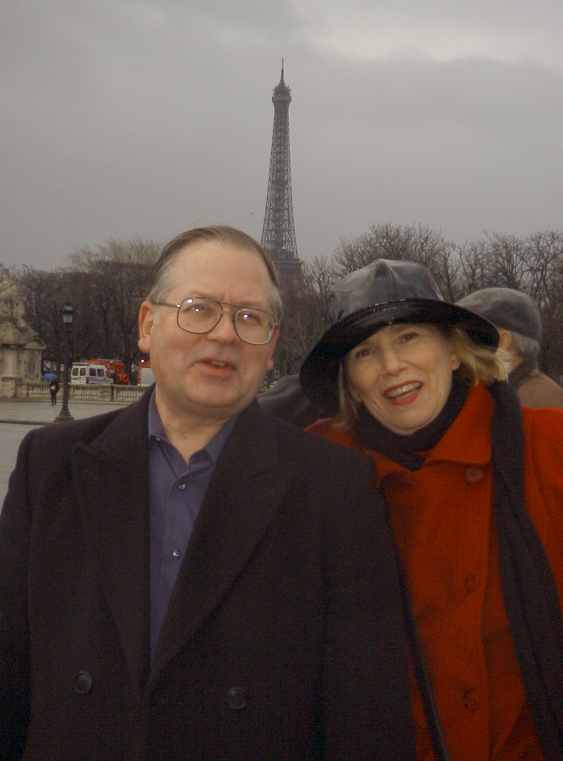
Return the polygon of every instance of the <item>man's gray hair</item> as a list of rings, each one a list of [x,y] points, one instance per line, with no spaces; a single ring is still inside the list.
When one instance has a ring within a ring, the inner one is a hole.
[[[181,233],[167,243],[163,248],[152,272],[152,283],[146,300],[155,302],[163,299],[167,293],[173,286],[168,280],[169,271],[179,254],[191,245],[198,242],[217,242],[232,245],[256,253],[265,265],[272,284],[272,299],[271,306],[275,319],[279,322],[283,311],[279,280],[275,265],[271,256],[267,250],[251,236],[234,227],[217,225],[190,229]]]
[[[514,331],[509,331],[512,339],[511,350],[518,354],[524,361],[533,361],[537,366],[541,347],[540,342],[533,338],[526,336]]]

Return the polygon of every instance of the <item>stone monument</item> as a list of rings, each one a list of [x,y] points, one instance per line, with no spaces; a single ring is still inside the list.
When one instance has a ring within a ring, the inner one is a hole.
[[[18,396],[18,386],[25,383],[41,381],[42,356],[45,346],[36,333],[29,327],[24,318],[24,305],[16,284],[9,276],[0,274],[0,397],[11,398]]]

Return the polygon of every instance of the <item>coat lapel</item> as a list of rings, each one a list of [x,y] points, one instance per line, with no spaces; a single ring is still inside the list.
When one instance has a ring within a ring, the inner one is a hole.
[[[118,630],[133,686],[140,692],[148,674],[149,652],[149,511],[147,425],[147,397],[126,409],[90,444],[79,444],[73,454],[73,477],[77,485],[76,494],[85,520],[87,541],[92,543],[98,558],[103,589]]]
[[[290,479],[287,465],[282,471],[279,463],[274,420],[260,411],[259,404],[255,403],[241,414],[218,463],[201,511],[175,588],[161,633],[149,686],[155,683],[159,674],[201,626],[213,610],[217,608],[248,561],[251,554],[261,539],[276,512]]]

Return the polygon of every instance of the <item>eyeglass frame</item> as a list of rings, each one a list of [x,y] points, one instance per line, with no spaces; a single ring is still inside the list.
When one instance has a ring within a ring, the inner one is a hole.
[[[234,311],[228,310],[234,330],[238,338],[244,343],[255,346],[263,346],[270,343],[279,324],[272,312],[258,307],[249,306],[245,306],[228,302],[222,302],[216,299],[204,296],[199,297],[187,296],[179,303],[174,303],[158,300],[151,300],[151,303],[156,306],[165,306],[177,309],[176,318],[177,325],[179,329],[192,335],[206,335],[210,333],[219,325],[225,314],[225,307],[231,307]],[[199,300],[219,305],[221,309],[219,317],[215,324],[207,330],[203,331],[192,331],[180,325],[180,312],[185,303],[191,300]],[[245,309],[259,312],[268,315],[271,319],[270,332],[267,340],[259,343],[251,342],[245,339],[239,334],[236,323],[236,315]]]

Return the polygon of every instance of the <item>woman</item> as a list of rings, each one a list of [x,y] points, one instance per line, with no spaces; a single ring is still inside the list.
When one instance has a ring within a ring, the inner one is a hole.
[[[523,410],[505,380],[502,365],[495,353],[498,337],[495,326],[475,314],[444,301],[428,270],[412,262],[379,260],[345,278],[336,289],[340,318],[322,337],[304,363],[300,378],[309,400],[334,416],[317,422],[309,429],[335,442],[367,452],[376,465],[377,479],[387,498],[402,574],[417,684],[414,699],[418,758],[460,761],[553,761],[563,758],[563,629],[560,598],[563,592],[563,410]]]

